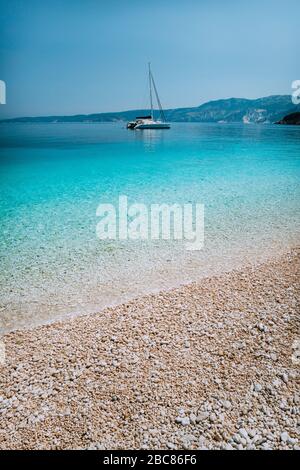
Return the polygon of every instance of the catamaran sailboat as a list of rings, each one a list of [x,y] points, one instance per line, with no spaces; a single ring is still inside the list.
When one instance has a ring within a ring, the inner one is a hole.
[[[144,116],[136,117],[135,121],[127,122],[127,128],[136,130],[139,129],[143,130],[144,129],[169,129],[171,125],[167,123],[165,117],[158,94],[157,90],[151,70],[150,63],[148,65],[149,84],[150,98],[150,104],[151,110],[150,115]],[[153,98],[152,99],[153,91],[154,90],[158,106],[159,107],[160,119],[157,121],[154,117]]]

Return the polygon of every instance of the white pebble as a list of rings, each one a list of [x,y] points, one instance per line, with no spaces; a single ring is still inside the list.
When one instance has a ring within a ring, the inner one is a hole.
[[[254,389],[256,392],[260,392],[263,388],[261,384],[257,383],[255,384],[254,385]]]
[[[287,442],[289,438],[289,434],[285,431],[286,432],[282,432],[280,437],[282,442]]]
[[[188,417],[184,417],[183,419],[182,417],[181,424],[184,426],[186,426],[190,424],[190,418]]]
[[[240,428],[242,429],[238,429],[240,430],[238,431],[241,437],[245,439],[249,438],[248,437],[248,434],[246,430],[244,428]]]

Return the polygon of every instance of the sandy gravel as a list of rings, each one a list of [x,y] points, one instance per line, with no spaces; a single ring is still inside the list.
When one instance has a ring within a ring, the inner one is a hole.
[[[61,449],[65,448],[108,449],[137,449],[260,448],[300,448],[300,419],[299,364],[300,343],[299,318],[299,250],[295,250],[278,261],[269,262],[256,268],[248,268],[158,294],[145,296],[113,309],[107,309],[95,315],[86,316],[25,331],[12,332],[5,336],[6,362],[0,369],[0,449]]]

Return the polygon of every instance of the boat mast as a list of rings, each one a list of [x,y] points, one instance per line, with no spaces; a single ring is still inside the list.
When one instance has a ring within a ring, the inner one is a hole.
[[[148,64],[149,74],[149,81],[150,97],[151,114],[151,118],[153,121],[153,108],[152,91],[152,82],[151,77],[152,77],[150,65],[150,61]]]
[[[165,115],[159,98],[157,90],[153,76],[151,71],[150,70],[151,78],[152,82],[156,97],[158,105],[160,112],[161,120],[164,122],[166,122]]]

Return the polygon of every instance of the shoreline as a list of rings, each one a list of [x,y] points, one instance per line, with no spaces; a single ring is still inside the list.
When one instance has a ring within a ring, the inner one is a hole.
[[[298,448],[297,420],[299,401],[299,362],[293,348],[299,338],[299,247],[283,257],[179,286],[168,290],[142,296],[123,304],[105,309],[96,314],[88,314],[24,330],[13,331],[4,336],[7,360],[5,366],[0,367],[0,409],[1,415],[0,448],[44,449],[85,448],[121,449],[274,448]]]
[[[230,257],[222,255],[224,259],[220,258],[220,254],[215,258],[205,252],[201,259],[186,258],[190,252],[172,254],[165,255],[161,265],[155,265],[152,270],[144,271],[142,284],[135,274],[127,272],[127,277],[123,275],[108,282],[99,280],[91,285],[88,279],[93,279],[97,267],[93,267],[79,283],[75,276],[64,285],[64,289],[57,290],[54,296],[53,291],[53,285],[44,286],[51,291],[51,298],[34,297],[30,300],[24,297],[24,293],[17,291],[18,303],[14,307],[14,301],[3,302],[3,306],[0,305],[1,316],[0,329],[0,336],[18,330],[31,330],[41,326],[69,320],[87,315],[94,315],[104,310],[118,307],[149,295],[157,295],[196,283],[200,283],[211,278],[215,278],[244,269],[255,269],[268,262],[278,260],[298,247],[297,241],[299,237],[295,236],[285,247],[280,243],[272,242],[268,248],[263,243],[259,243],[257,250],[247,247],[232,253]],[[6,289],[15,298],[14,287],[8,285]],[[77,297],[70,295],[70,285]],[[118,264],[122,262],[118,257]],[[70,309],[70,304],[75,308]],[[85,289],[81,289],[83,283]],[[148,259],[150,254],[146,253]]]

